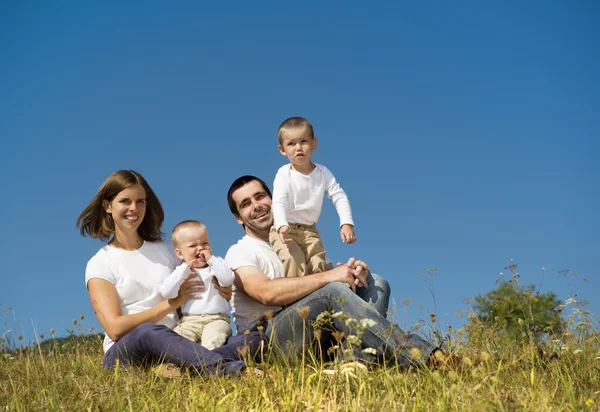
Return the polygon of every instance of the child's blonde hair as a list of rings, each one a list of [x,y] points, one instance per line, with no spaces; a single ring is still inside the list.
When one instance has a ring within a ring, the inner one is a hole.
[[[291,117],[287,119],[279,126],[278,131],[279,143],[282,144],[283,142],[283,132],[286,130],[305,127],[308,131],[312,139],[314,139],[314,132],[312,124],[306,119],[301,117]]]

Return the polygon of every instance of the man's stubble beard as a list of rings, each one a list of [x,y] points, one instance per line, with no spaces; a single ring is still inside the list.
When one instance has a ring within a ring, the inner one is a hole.
[[[270,218],[263,224],[258,224],[254,221],[244,221],[245,228],[246,234],[253,235],[258,238],[268,241],[269,237],[269,231],[273,224],[273,216],[270,210]]]

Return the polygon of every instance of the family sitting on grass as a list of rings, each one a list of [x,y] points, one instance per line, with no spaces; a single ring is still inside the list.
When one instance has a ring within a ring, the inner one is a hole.
[[[159,200],[145,179],[136,171],[120,170],[110,175],[76,221],[81,233],[108,242],[86,265],[86,284],[94,310],[106,334],[104,341],[104,366],[111,369],[117,364],[167,364],[209,374],[232,375],[248,372],[245,360],[255,360],[267,350],[274,350],[288,357],[302,355],[304,346],[321,339],[323,345],[339,344],[334,365],[350,361],[360,367],[378,364],[441,366],[452,358],[418,335],[405,333],[386,319],[390,290],[387,280],[371,272],[365,262],[352,258],[334,268],[328,261],[316,227],[325,193],[331,198],[340,216],[341,240],[350,244],[356,240],[350,205],[345,193],[327,168],[312,162],[312,152],[318,146],[312,126],[306,119],[295,117],[283,122],[279,129],[279,151],[291,161],[276,173],[273,196],[263,180],[253,176],[242,176],[233,182],[227,194],[228,207],[246,234],[226,252],[225,260],[213,255],[205,225],[190,219],[177,225],[172,234],[174,250],[162,239],[163,210]],[[336,337],[355,335],[343,318],[359,320],[369,326],[360,333],[359,341],[346,339],[333,343],[323,338],[322,329],[333,331]],[[229,299],[238,334],[232,337],[227,308]],[[328,317],[328,325],[317,326],[325,313],[344,315]]]

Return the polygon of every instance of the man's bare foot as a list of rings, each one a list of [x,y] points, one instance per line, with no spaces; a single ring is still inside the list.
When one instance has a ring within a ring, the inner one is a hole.
[[[433,369],[440,370],[450,370],[459,371],[463,369],[464,365],[461,358],[459,356],[448,353],[437,348],[429,357],[429,364]]]
[[[242,369],[241,375],[244,376],[254,376],[260,378],[264,376],[264,372],[261,369],[248,367],[243,370]]]

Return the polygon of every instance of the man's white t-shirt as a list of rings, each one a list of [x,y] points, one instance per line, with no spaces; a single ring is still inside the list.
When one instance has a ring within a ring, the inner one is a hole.
[[[132,314],[142,312],[155,306],[166,299],[160,294],[159,289],[162,283],[173,271],[180,262],[171,249],[162,241],[156,242],[144,242],[139,249],[132,251],[123,250],[106,245],[98,251],[96,255],[89,260],[86,269],[86,288],[90,279],[97,278],[103,279],[113,284],[118,292],[122,315]],[[157,323],[173,328],[177,322],[176,312],[172,311]],[[105,352],[115,343],[105,334],[103,348]]]
[[[226,264],[234,271],[243,266],[252,266],[257,268],[268,277],[272,279],[284,277],[284,270],[282,262],[272,249],[269,243],[246,235],[235,244],[229,248],[225,258]],[[277,312],[282,308],[279,306],[266,306],[252,298],[242,291],[236,288],[235,283],[233,289],[233,293],[231,301],[232,313],[237,329],[238,333],[242,333],[254,324],[256,320],[262,318],[267,311]]]

